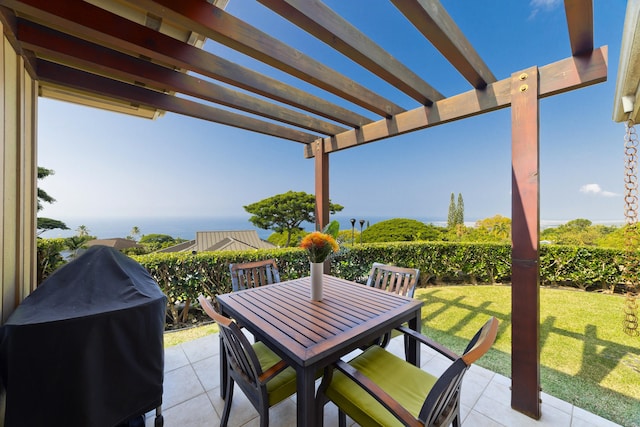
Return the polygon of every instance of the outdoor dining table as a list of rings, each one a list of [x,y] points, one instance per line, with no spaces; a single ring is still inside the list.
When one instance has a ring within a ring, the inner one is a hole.
[[[323,275],[323,290],[324,298],[320,301],[312,301],[310,297],[310,276],[217,296],[218,303],[223,314],[234,319],[277,354],[297,371],[297,425],[307,427],[318,425],[314,402],[317,372],[352,351],[370,343],[379,336],[408,321],[410,329],[419,331],[422,301],[398,295],[328,275]],[[408,361],[419,367],[420,361],[420,350],[415,340],[409,340],[406,357]],[[223,398],[226,384],[226,359],[223,352],[221,356],[221,394]]]

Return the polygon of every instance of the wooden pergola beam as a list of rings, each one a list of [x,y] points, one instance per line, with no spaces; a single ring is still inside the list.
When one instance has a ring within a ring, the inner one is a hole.
[[[224,110],[204,105],[185,99],[165,94],[138,86],[117,81],[43,60],[38,58],[36,72],[39,80],[55,85],[75,89],[82,92],[88,92],[99,96],[117,99],[135,105],[143,105],[155,109],[163,110],[268,135],[307,144],[316,140],[318,136]]]
[[[441,4],[436,0],[391,0],[394,4],[405,16],[462,75],[475,89],[481,89],[497,80],[488,67]]]
[[[511,106],[511,79],[507,78],[488,85],[484,90],[474,90],[436,102],[431,107],[420,107],[397,115],[390,119],[384,119],[332,137],[324,138],[324,151],[328,153],[372,142],[390,137],[505,108]],[[542,98],[602,82],[607,79],[607,47],[605,46],[579,57],[571,57],[539,68],[540,87],[539,96]],[[313,150],[307,145],[304,153],[306,157],[313,157]]]
[[[81,0],[50,1],[46,0],[3,0],[4,4],[39,23],[45,24],[60,31],[131,55],[145,57],[169,67],[193,71],[197,73],[312,113],[351,127],[357,127],[371,122],[371,119],[289,85],[182,42],[116,15]]]
[[[429,105],[445,97],[416,74],[343,18],[332,10],[319,0],[257,0],[283,17],[343,54],[422,104]]]
[[[17,26],[17,35],[23,47],[34,52],[40,57],[75,68],[133,84],[137,82],[159,91],[177,92],[264,117],[330,136],[347,130],[342,127],[266,101],[189,75],[88,42],[30,22],[19,19]]]
[[[594,47],[593,30],[593,7],[592,0],[565,0],[565,10],[572,54],[574,56],[583,54],[592,51]]]
[[[403,111],[403,108],[301,52],[287,45],[217,7],[201,0],[183,0],[179,2],[171,0],[135,0],[135,4],[155,14],[192,30],[209,38],[281,70],[291,75],[325,90],[383,117],[388,117]]]

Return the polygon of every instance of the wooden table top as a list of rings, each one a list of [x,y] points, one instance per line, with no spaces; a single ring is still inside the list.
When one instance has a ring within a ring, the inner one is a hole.
[[[234,318],[257,336],[277,344],[280,351],[286,358],[300,366],[310,366],[319,361],[331,363],[333,353],[340,356],[376,338],[400,323],[415,318],[423,302],[327,275],[323,275],[323,291],[324,297],[322,301],[310,301],[310,278],[306,277],[218,296],[217,299],[225,314]]]

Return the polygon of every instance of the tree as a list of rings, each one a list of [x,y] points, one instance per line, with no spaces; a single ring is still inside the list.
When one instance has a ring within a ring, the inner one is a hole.
[[[366,229],[362,233],[363,241],[368,243],[379,242],[413,241],[422,240],[437,241],[441,239],[441,235],[440,228],[433,225],[424,223],[413,219],[396,218],[376,223]]]
[[[511,239],[511,219],[500,215],[495,215],[495,216],[477,221],[473,230],[469,236],[472,241],[493,242],[501,242],[508,243]]]
[[[455,224],[458,225],[464,225],[464,204],[463,200],[462,195],[460,192],[458,195],[458,200],[457,205],[455,208]]]
[[[455,197],[453,192],[452,191],[450,198],[450,202],[448,211],[447,222],[447,226],[448,228],[452,228],[455,226],[456,222],[456,210]]]
[[[58,229],[67,230],[69,229],[64,222],[57,220],[49,218],[43,217],[37,217],[37,236],[44,232],[49,230]]]
[[[601,242],[604,237],[616,231],[617,227],[613,226],[609,227],[602,225],[593,226],[591,221],[587,219],[579,218],[570,221],[557,227],[544,229],[541,234],[541,238],[560,245],[578,245],[595,246]],[[608,247],[614,240],[605,243]]]
[[[136,237],[140,235],[140,230],[138,226],[133,226],[129,236],[127,236],[127,240],[128,239],[136,241]]]
[[[464,224],[464,204],[461,193],[458,194],[458,201],[456,205],[455,197],[454,193],[451,193],[447,219],[447,227],[452,230],[460,227],[456,227]]]
[[[85,243],[91,238],[88,236],[71,236],[64,240],[66,246],[71,252],[70,258],[75,258],[78,254],[79,250],[85,247]]]
[[[168,247],[187,241],[185,239],[179,238],[175,238],[169,235],[152,233],[152,234],[145,235],[140,238],[138,243],[142,244],[147,250],[151,252]]]
[[[58,229],[67,230],[69,229],[64,222],[50,218],[38,217],[36,226],[38,235],[48,230]],[[54,203],[56,200],[52,197],[44,190],[39,187],[37,189],[37,212],[43,209],[42,202],[50,203]],[[43,179],[55,173],[53,170],[42,167],[38,167],[37,174],[37,180]]]
[[[89,236],[90,231],[87,227],[86,225],[81,225],[76,229],[77,235],[77,236],[82,237],[84,237]]]
[[[244,207],[245,210],[252,215],[248,220],[257,227],[265,230],[270,229],[278,233],[282,233],[287,235],[286,246],[291,245],[291,237],[294,230],[301,230],[300,224],[303,222],[315,223],[315,196],[304,192],[300,192],[288,191],[288,192],[270,197]],[[329,202],[330,213],[333,214],[342,210],[343,206]]]

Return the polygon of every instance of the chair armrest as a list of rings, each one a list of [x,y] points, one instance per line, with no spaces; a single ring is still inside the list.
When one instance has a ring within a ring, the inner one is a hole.
[[[451,360],[457,360],[460,356],[455,353],[442,345],[427,337],[407,327],[403,326],[399,326],[395,328],[395,329],[403,333],[432,348],[438,352]]]
[[[414,427],[424,427],[424,424],[418,419],[417,419],[407,410],[375,383],[355,368],[342,360],[338,360],[335,364],[336,368],[356,383],[366,391],[395,416],[400,421],[407,426]]]
[[[289,366],[284,360],[280,360],[280,361],[262,373],[258,379],[261,384],[263,384],[267,382],[277,375]]]

